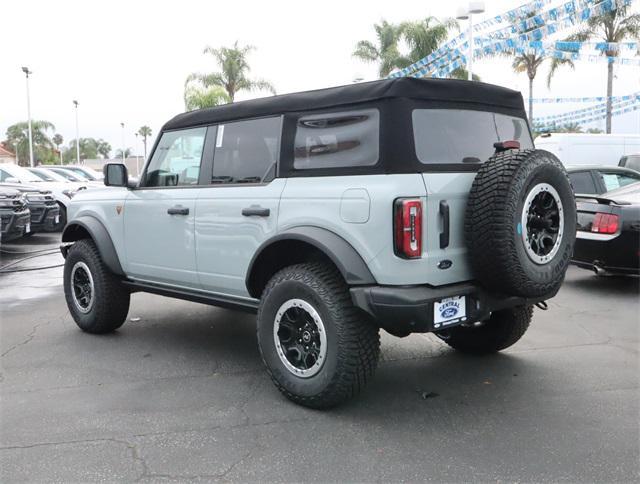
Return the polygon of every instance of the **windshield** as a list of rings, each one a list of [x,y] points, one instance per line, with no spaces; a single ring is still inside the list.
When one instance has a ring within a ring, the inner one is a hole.
[[[53,182],[57,180],[45,172],[41,170],[35,169],[29,169],[29,171],[39,177],[42,181]]]
[[[533,149],[533,144],[526,121],[522,118],[485,111],[445,109],[415,109],[412,114],[413,127],[416,155],[423,164],[441,164],[480,163],[485,161],[495,153],[493,144],[500,141],[515,140],[520,142],[521,149]]]
[[[83,181],[93,181],[96,179],[91,174],[82,169],[74,167],[66,167],[60,171],[64,171]]]
[[[91,181],[95,181],[98,180],[97,173],[92,170],[89,168],[82,168],[70,167],[65,169],[71,171],[75,174],[84,178]]]
[[[75,181],[73,182],[82,181],[87,181],[87,179],[78,174],[73,173],[65,169],[54,168],[50,168],[49,170],[69,181]]]
[[[43,180],[28,170],[22,167],[14,165],[6,166],[6,170],[13,176],[17,178],[22,182],[42,182]]]

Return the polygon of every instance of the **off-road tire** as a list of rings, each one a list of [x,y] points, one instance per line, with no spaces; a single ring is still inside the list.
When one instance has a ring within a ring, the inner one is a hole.
[[[479,326],[458,326],[435,334],[453,348],[463,353],[480,355],[494,353],[512,346],[524,335],[530,324],[533,313],[533,306],[518,306],[493,312],[488,320]]]
[[[125,321],[129,310],[130,298],[130,292],[124,287],[120,281],[105,265],[102,260],[99,252],[93,241],[89,239],[84,239],[76,242],[69,248],[65,261],[64,272],[64,292],[69,310],[76,323],[83,331],[94,334],[102,334],[111,332],[122,326]],[[90,310],[86,313],[81,312],[76,306],[72,294],[73,289],[71,279],[72,269],[77,262],[83,262],[89,268],[94,285],[93,304]]]
[[[576,231],[576,210],[574,194],[566,171],[560,161],[551,153],[540,150],[509,150],[493,156],[481,166],[474,180],[469,196],[465,220],[465,236],[470,256],[471,267],[475,278],[491,291],[525,297],[536,297],[555,294],[562,283],[572,255]],[[526,196],[540,183],[551,185],[557,192],[561,200],[563,213],[562,236],[557,252],[545,264],[537,264],[527,255],[521,222]]]
[[[296,403],[313,408],[330,408],[358,394],[373,375],[376,368],[379,355],[379,329],[362,311],[353,306],[346,283],[334,267],[324,262],[309,262],[286,267],[272,277],[263,292],[257,318],[257,336],[262,359],[273,382],[285,396]],[[277,312],[281,305],[292,298],[300,299],[311,305],[320,316],[325,327],[327,340],[327,351],[324,363],[316,375],[306,378],[299,377],[286,368],[278,355],[273,333]]]

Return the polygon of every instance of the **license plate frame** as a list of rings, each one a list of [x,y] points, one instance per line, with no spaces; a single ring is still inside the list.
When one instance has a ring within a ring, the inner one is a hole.
[[[452,325],[463,322],[467,320],[466,307],[466,296],[451,296],[440,300],[433,303],[434,327],[436,329]]]

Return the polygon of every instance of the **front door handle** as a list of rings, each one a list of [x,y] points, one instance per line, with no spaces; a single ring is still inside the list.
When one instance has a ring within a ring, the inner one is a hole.
[[[180,205],[178,205],[168,209],[167,212],[170,215],[188,215],[189,213],[189,208],[184,207]]]
[[[245,216],[255,216],[268,217],[270,214],[270,210],[269,208],[265,208],[258,206],[253,206],[246,208],[242,209],[242,215]]]

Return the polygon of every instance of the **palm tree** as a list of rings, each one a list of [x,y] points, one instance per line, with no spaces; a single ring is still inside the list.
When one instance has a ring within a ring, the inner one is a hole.
[[[54,143],[59,154],[61,164],[63,163],[62,156],[62,152],[60,149],[60,145],[62,145],[64,141],[63,137],[62,135],[57,133],[53,136],[52,141]]]
[[[147,155],[147,138],[151,136],[152,135],[152,131],[150,127],[146,125],[142,125],[137,132],[137,134],[141,136],[143,141],[144,151],[144,158],[146,161]]]
[[[529,108],[528,113],[530,122],[533,122],[533,84],[534,80],[537,75],[538,69],[543,62],[548,58],[546,55],[540,54],[535,50],[533,50],[529,53],[523,53],[514,57],[512,64],[513,71],[517,73],[526,73],[529,81],[529,87],[528,91],[529,101]]]
[[[383,20],[378,24],[374,24],[377,40],[376,44],[366,40],[362,40],[358,42],[352,55],[361,60],[367,62],[375,62],[379,63],[379,77],[386,77],[390,72],[396,68],[400,68],[410,64],[409,60],[400,54],[398,44],[401,38],[403,30],[403,25],[396,25]]]
[[[108,159],[112,148],[110,144],[106,141],[102,139],[98,139],[96,142],[96,149],[97,153],[101,155],[104,159]]]
[[[202,88],[207,89],[216,86],[224,88],[230,101],[234,101],[236,93],[243,90],[253,91],[254,90],[266,90],[274,94],[276,93],[272,84],[267,81],[260,79],[250,79],[248,76],[250,69],[247,59],[248,54],[255,49],[252,45],[240,46],[237,40],[232,47],[213,48],[208,46],[204,49],[204,54],[209,54],[213,56],[220,67],[222,71],[205,74],[195,73],[190,74],[185,83],[185,101],[188,89],[194,82]]]
[[[575,122],[568,122],[570,123],[566,123],[557,131],[561,132],[568,133],[582,133],[583,131],[582,127],[579,123]]]
[[[191,86],[188,80],[185,84],[184,100],[185,104],[185,109],[188,111],[210,107],[218,106],[219,105],[229,103],[230,99],[225,89],[220,86],[214,86],[209,88],[205,88],[191,84]]]
[[[458,23],[453,19],[447,19],[441,21],[432,15],[423,20],[418,22],[405,22],[400,25],[401,34],[410,49],[408,57],[399,59],[407,64],[399,67],[405,67],[414,63],[426,57],[439,49],[442,43],[446,41],[451,30],[458,30]],[[462,68],[458,68],[451,72],[450,77],[458,79],[468,79],[467,69]],[[480,80],[479,76],[473,75],[473,80]]]
[[[565,40],[583,42],[587,40],[596,38],[602,42],[613,43],[618,43],[630,38],[632,39],[640,37],[640,13],[629,14],[629,4],[616,6],[618,7],[611,11],[595,17],[588,19],[585,27]],[[607,62],[606,115],[606,133],[611,134],[612,103],[613,83],[613,62]],[[614,57],[618,56],[618,50],[616,50],[602,52],[608,57]],[[554,60],[551,68],[553,73],[560,64],[560,60]]]
[[[52,159],[53,155],[51,151],[54,145],[47,132],[55,130],[55,126],[51,122],[40,120],[32,120],[32,138],[34,155],[35,159],[43,161],[48,159]],[[29,157],[28,121],[17,123],[9,127],[6,132],[6,143],[12,150],[20,160],[27,164]]]
[[[125,148],[124,152],[124,157],[125,159],[131,156],[132,150],[129,148]],[[115,157],[116,159],[120,159],[123,157],[122,153],[122,149],[117,149],[115,153]]]

